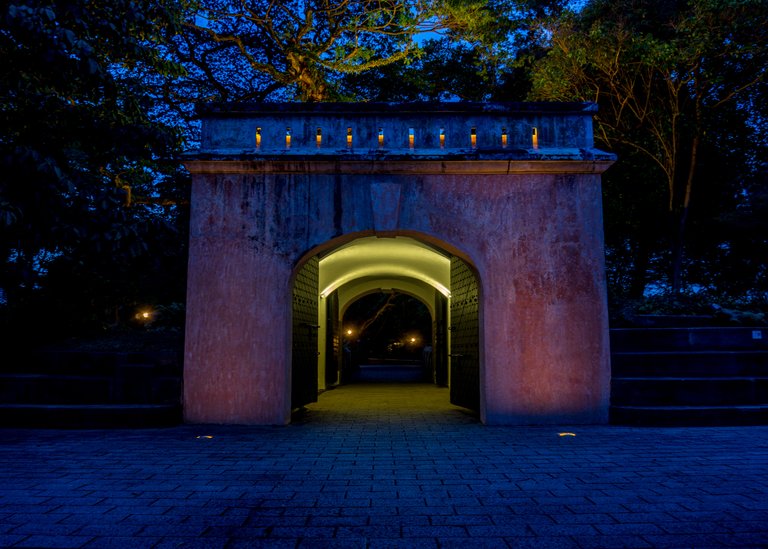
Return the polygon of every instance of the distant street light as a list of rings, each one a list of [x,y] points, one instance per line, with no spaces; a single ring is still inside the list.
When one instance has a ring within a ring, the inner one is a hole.
[[[152,322],[155,318],[155,312],[151,309],[144,309],[146,310],[141,310],[136,313],[135,318],[140,322],[146,325]]]

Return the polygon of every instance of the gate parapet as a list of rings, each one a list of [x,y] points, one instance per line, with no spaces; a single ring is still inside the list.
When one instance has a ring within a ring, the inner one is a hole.
[[[197,113],[203,120],[200,149],[194,153],[197,160],[231,158],[287,159],[300,157],[356,159],[490,159],[614,161],[614,155],[594,149],[592,119],[598,107],[591,103],[418,103],[401,104],[379,103],[265,103],[261,104],[209,104],[201,107]]]

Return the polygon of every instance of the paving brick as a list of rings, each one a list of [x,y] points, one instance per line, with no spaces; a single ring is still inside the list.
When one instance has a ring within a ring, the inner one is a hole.
[[[447,526],[434,525],[430,526],[405,526],[402,528],[403,536],[408,539],[413,538],[438,537],[460,537],[468,535],[465,527],[461,526]]]
[[[226,547],[229,549],[296,549],[298,541],[289,539],[285,540],[272,539],[268,540],[252,539],[235,539],[229,541]],[[311,547],[308,545],[304,545],[304,547]]]
[[[654,548],[667,549],[678,549],[682,547],[690,547],[698,549],[703,548],[710,548],[728,546],[728,544],[722,544],[716,540],[713,536],[706,534],[681,534],[679,535],[653,535],[643,536]],[[743,548],[743,545],[729,545],[733,547]]]
[[[115,536],[111,537],[95,537],[85,545],[83,547],[87,549],[145,549],[154,545],[160,539],[151,541],[146,538],[138,538],[130,536]]]
[[[580,548],[580,545],[572,538],[565,536],[540,536],[538,537],[506,537],[504,540],[508,546],[517,549],[539,549],[543,548],[552,549],[571,549]]]
[[[493,525],[493,519],[487,515],[452,515],[448,516],[431,516],[429,519],[432,525],[458,525],[462,526],[475,525]]]
[[[299,540],[298,549],[359,549],[367,546],[367,538],[360,538],[334,539],[330,540],[326,539],[310,538]]]
[[[481,539],[461,538],[441,538],[443,537],[437,539],[440,549],[478,549],[501,548],[509,547],[504,538],[485,538]]]
[[[768,532],[764,530],[761,532],[743,532],[724,534],[717,534],[711,536],[713,540],[727,546],[734,547],[768,547]]]
[[[599,536],[578,536],[578,546],[584,549],[619,549],[623,548],[632,549],[636,549],[653,548],[654,546],[641,536],[629,535],[603,535]]]
[[[108,525],[96,524],[88,524],[81,527],[73,533],[76,535],[83,536],[118,537],[124,538],[134,536],[146,528],[140,525],[120,525],[112,524]]]
[[[521,523],[519,524],[495,525],[490,526],[484,525],[468,525],[466,528],[468,533],[471,538],[505,538],[509,537],[535,535],[533,531],[527,524]]]
[[[567,525],[563,524],[552,525],[548,524],[531,524],[530,529],[538,536],[591,536],[600,533],[595,529],[604,525],[570,524]]]
[[[79,529],[80,526],[76,524],[50,523],[44,522],[31,522],[16,526],[11,533],[14,534],[23,534],[28,535],[33,534],[52,535],[63,536],[71,534]]]
[[[666,531],[659,526],[652,523],[632,523],[610,524],[598,524],[593,525],[602,534],[618,536],[625,535],[635,535],[660,534]]]
[[[332,527],[311,526],[301,527],[291,527],[282,526],[273,528],[267,536],[271,538],[288,538],[292,539],[315,538],[330,538],[334,537],[336,529]]]
[[[190,538],[184,538],[166,537],[158,541],[157,544],[153,545],[153,549],[225,549],[230,541],[226,538],[202,538],[198,539]]]
[[[29,536],[23,535],[0,534],[0,547],[10,547],[20,542]]]
[[[56,548],[61,549],[78,548],[83,546],[92,540],[92,537],[82,536],[54,535],[31,535],[14,544],[14,547],[43,548]]]
[[[590,514],[584,513],[565,513],[563,514],[552,514],[548,516],[556,523],[561,524],[615,524],[617,521],[612,514],[602,513],[594,513]]]
[[[397,540],[387,539],[374,539],[376,538],[368,540],[368,549],[435,549],[439,547],[437,540],[432,538],[413,538]]]
[[[165,537],[169,536],[178,537],[196,537],[201,535],[209,528],[208,525],[198,524],[152,524],[141,527],[143,528],[136,534],[142,537]]]
[[[395,548],[480,547],[765,547],[768,542],[768,427],[669,429],[592,426],[567,427],[578,435],[569,441],[558,437],[559,427],[484,427],[448,403],[445,390],[421,386],[381,386],[362,398],[353,385],[324,393],[303,420],[286,427],[186,426],[164,429],[109,431],[3,430],[0,451],[0,546],[173,547],[390,547]],[[196,439],[204,433],[214,439]]]

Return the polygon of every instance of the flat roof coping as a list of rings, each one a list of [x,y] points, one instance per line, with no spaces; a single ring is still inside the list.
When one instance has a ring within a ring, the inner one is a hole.
[[[416,114],[420,115],[439,114],[547,114],[553,115],[580,114],[592,114],[598,111],[597,104],[589,102],[491,102],[487,103],[471,102],[326,102],[304,103],[299,102],[249,103],[216,103],[199,104],[195,109],[198,117],[214,117],[218,115],[231,116],[262,114],[314,114],[318,115],[335,114],[390,115]]]

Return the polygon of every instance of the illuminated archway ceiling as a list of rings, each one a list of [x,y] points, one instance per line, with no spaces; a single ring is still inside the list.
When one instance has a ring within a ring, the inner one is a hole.
[[[409,237],[382,238],[376,237],[366,237],[352,241],[319,260],[319,284],[323,298],[343,285],[360,278],[371,278],[411,280],[415,279],[430,285],[447,297],[450,295],[450,259],[429,246]]]

